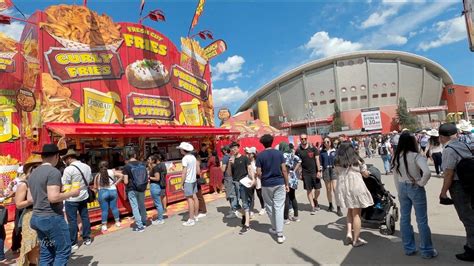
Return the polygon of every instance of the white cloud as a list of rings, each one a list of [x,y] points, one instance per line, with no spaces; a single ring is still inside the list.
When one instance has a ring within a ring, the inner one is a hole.
[[[397,14],[399,8],[395,6],[379,12],[372,13],[366,20],[362,22],[361,27],[363,29],[364,29],[384,24],[387,20],[390,17]]]
[[[243,76],[243,74],[241,73],[231,73],[233,74],[229,74],[227,77],[228,82],[229,81],[233,81]]]
[[[340,38],[335,37],[331,38],[328,33],[329,32],[321,31],[314,34],[310,39],[304,46],[307,49],[311,50],[311,56],[316,57],[325,57],[337,54],[354,51],[362,49],[363,45],[360,43],[348,41]]]
[[[214,89],[213,92],[213,99],[216,107],[225,107],[230,105],[230,104],[239,102],[248,98],[249,97],[249,93],[248,91],[244,91],[237,86],[233,87],[218,89]]]
[[[408,40],[407,39],[406,37],[399,35],[389,35],[385,38],[387,38],[387,43],[390,43],[392,45],[398,45],[398,46],[406,44]]]
[[[231,80],[238,78],[237,74],[241,71],[242,67],[242,66],[245,62],[244,58],[238,55],[234,55],[234,56],[229,57],[225,60],[227,61],[217,63],[217,65],[212,69],[213,71],[213,80],[217,81],[222,79],[224,75],[232,75]]]
[[[20,40],[21,36],[24,26],[24,24],[13,20],[10,25],[0,25],[0,32],[1,32],[14,39],[18,41]],[[14,17],[19,15],[11,9],[4,10],[6,11],[1,12],[2,15],[13,16],[15,16]]]
[[[419,44],[418,49],[426,51],[432,48],[435,48],[463,40],[463,39],[467,38],[465,19],[462,15],[461,17],[457,17],[449,20],[443,21],[436,23],[436,31],[438,34],[437,39],[427,42],[423,42]]]

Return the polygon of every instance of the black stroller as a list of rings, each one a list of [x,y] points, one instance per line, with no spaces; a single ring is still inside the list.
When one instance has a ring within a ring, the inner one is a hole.
[[[374,165],[367,165],[370,175],[368,178],[364,178],[364,181],[373,198],[374,205],[364,209],[362,209],[361,218],[363,223],[378,225],[381,233],[385,235],[393,235],[395,231],[395,222],[397,222],[399,217],[399,213],[397,205],[394,200],[395,198],[389,191],[384,188],[384,185],[381,181],[381,173]]]

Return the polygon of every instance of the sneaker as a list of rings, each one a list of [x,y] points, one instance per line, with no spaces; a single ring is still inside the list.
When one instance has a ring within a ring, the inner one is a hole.
[[[108,230],[107,225],[102,225],[101,227],[101,231],[103,231],[103,232]]]
[[[361,238],[360,238],[355,242],[353,242],[353,247],[360,247],[367,244],[368,242]]]
[[[254,218],[255,214],[255,213],[251,211],[250,214],[250,218]]]
[[[329,206],[327,210],[329,212],[333,212],[334,210],[333,205],[331,204],[329,204]]]
[[[284,220],[284,224],[286,225],[290,224],[290,220],[289,219],[285,219],[287,220]]]
[[[121,223],[117,221],[115,224],[116,227],[121,227]]]
[[[243,226],[240,231],[239,234],[242,235],[250,231],[251,229],[251,228],[247,226]]]
[[[435,249],[433,249],[433,251],[431,255],[425,256],[427,255],[422,255],[422,258],[425,259],[431,259],[437,257],[439,254],[437,250]]]
[[[234,212],[234,214],[235,214],[237,218],[242,218],[242,213],[241,212],[237,210],[237,211]]]
[[[300,222],[301,220],[297,217],[293,217],[295,216],[291,217],[290,216],[290,220],[294,222]]]
[[[315,210],[316,211],[320,211],[320,207],[319,204],[315,205],[314,211]]]
[[[76,250],[80,247],[76,244],[75,244],[71,246],[71,247],[72,250]]]
[[[474,262],[474,253],[469,250],[466,250],[464,253],[460,254],[456,254],[456,257],[458,260],[470,262]]]
[[[310,215],[315,215],[316,213],[316,208],[314,208],[310,211]]]
[[[271,228],[269,229],[269,233],[273,235],[277,235],[277,233],[275,229]]]
[[[143,227],[138,228],[140,227],[134,227],[133,230],[133,232],[139,232],[140,233],[145,231],[145,228]]]
[[[207,214],[205,213],[199,213],[197,216],[197,218],[203,218],[207,216]]]
[[[279,244],[283,244],[286,239],[286,237],[282,235],[281,235],[277,237],[277,241]]]
[[[196,216],[194,219],[195,222],[199,222],[199,218]]]
[[[265,209],[261,209],[259,212],[260,213],[258,214],[262,216],[266,214],[266,210]]]
[[[188,219],[187,221],[183,223],[183,226],[189,226],[187,227],[191,226],[194,226],[195,224],[195,220]]]
[[[92,239],[89,238],[84,241],[84,245],[88,246],[92,244]]]
[[[152,225],[161,225],[165,223],[166,222],[162,219],[157,219],[152,221]]]

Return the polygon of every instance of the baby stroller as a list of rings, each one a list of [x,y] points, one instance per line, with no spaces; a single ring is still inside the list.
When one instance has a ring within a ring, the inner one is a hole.
[[[362,209],[361,216],[362,222],[369,224],[379,225],[380,232],[385,235],[393,235],[395,231],[395,222],[397,222],[399,217],[399,213],[397,205],[394,200],[395,198],[389,191],[384,188],[384,185],[381,181],[381,173],[374,165],[367,165],[370,176],[363,179],[373,198],[374,205],[367,208]]]

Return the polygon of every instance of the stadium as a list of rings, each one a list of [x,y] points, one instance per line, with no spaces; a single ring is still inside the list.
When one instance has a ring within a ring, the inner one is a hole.
[[[344,130],[360,130],[385,133],[397,128],[392,123],[392,119],[395,115],[398,102],[401,97],[405,98],[410,112],[416,115],[420,123],[424,126],[434,126],[444,119],[447,110],[446,101],[442,100],[443,90],[448,87],[453,85],[453,79],[446,69],[437,63],[427,58],[415,54],[398,51],[379,50],[375,51],[361,51],[338,55],[310,62],[285,73],[261,87],[240,107],[239,111],[250,109],[260,116],[268,116],[271,125],[279,129],[287,129],[292,134],[307,132],[314,134],[325,134],[329,133],[336,104],[340,108],[342,118],[346,126]],[[258,105],[262,109],[267,109],[265,104],[258,104],[268,102],[268,110],[258,110]]]

